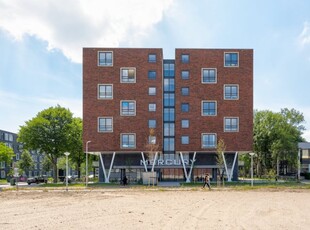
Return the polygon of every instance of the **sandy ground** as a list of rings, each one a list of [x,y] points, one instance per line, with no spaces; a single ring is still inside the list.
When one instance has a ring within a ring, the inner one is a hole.
[[[176,189],[157,189],[153,190],[124,188],[122,189],[106,189],[86,191],[6,191],[0,192],[0,229],[134,229],[310,229],[310,190],[296,190],[284,191],[264,190],[258,191],[206,190],[198,189],[194,190]]]

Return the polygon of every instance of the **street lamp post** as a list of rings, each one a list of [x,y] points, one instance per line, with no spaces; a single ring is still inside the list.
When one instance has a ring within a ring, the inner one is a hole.
[[[68,156],[71,154],[68,152],[63,153],[65,154],[66,158],[66,190],[68,193]]]
[[[255,153],[251,152],[252,153],[249,153],[251,157],[251,185],[253,188],[253,157]]]
[[[92,142],[91,141],[87,141],[86,144],[86,179],[85,177],[86,188],[88,185],[88,144]]]

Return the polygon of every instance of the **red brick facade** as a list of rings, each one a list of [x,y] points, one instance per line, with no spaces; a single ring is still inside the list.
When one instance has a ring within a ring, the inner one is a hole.
[[[162,61],[162,49],[101,48],[83,48],[83,134],[84,146],[87,141],[91,139],[91,151],[120,151],[125,150],[120,148],[120,138],[121,133],[136,133],[136,148],[132,151],[143,151],[148,137],[148,119],[156,119],[157,123],[156,133],[162,133]],[[136,70],[136,83],[120,83],[120,67],[134,67]],[[136,116],[120,116],[120,104],[121,100],[132,100],[136,101]],[[113,132],[109,133],[98,133],[98,117],[113,117]],[[109,100],[98,99],[98,84],[113,84],[113,99]],[[113,51],[113,66],[98,66],[98,51]],[[157,74],[156,80],[148,80],[148,70],[155,70]],[[148,54],[156,54],[156,63],[148,63]],[[156,96],[148,96],[148,87],[156,87]],[[156,112],[148,112],[148,103],[156,103]],[[161,135],[157,135],[157,139],[158,143],[162,143]]]
[[[202,149],[201,133],[216,133],[218,141],[221,137],[227,145],[226,151],[251,151],[253,143],[253,50],[249,49],[176,49],[175,60],[175,151],[212,151],[216,149]],[[145,151],[145,145],[147,141],[149,131],[148,124],[148,119],[155,119],[157,124],[156,130],[157,136],[157,142],[162,150],[163,104],[163,54],[162,49],[101,48],[83,48],[83,136],[84,146],[87,141],[91,139],[91,152],[103,152],[124,151],[120,146],[120,134],[125,133],[136,133],[136,148],[124,150],[134,152]],[[136,100],[136,116],[120,116],[120,100]],[[201,84],[201,68],[217,68],[217,82],[213,84]],[[136,71],[136,83],[120,83],[120,71],[121,67],[134,67]],[[201,100],[211,100],[217,102],[217,116],[201,116]],[[113,132],[107,133],[98,133],[98,117],[113,117]],[[239,86],[239,100],[224,100],[224,84],[234,84]],[[113,66],[98,66],[98,51],[113,51]],[[98,99],[98,84],[113,84],[113,99]],[[239,117],[239,132],[224,132],[224,117]],[[234,52],[239,54],[239,67],[224,67],[224,52]],[[181,103],[190,103],[190,109],[188,113],[181,112]],[[181,70],[189,70],[190,76],[188,80],[181,79]],[[189,119],[190,123],[189,128],[181,128],[181,119]],[[156,79],[148,79],[148,70],[155,70],[157,74]],[[181,63],[181,54],[189,54],[189,63]],[[189,96],[181,96],[181,87],[189,87]],[[148,112],[148,103],[156,103],[156,112]],[[181,135],[189,135],[189,144],[181,144]],[[149,87],[156,87],[156,96],[147,95]],[[148,54],[156,54],[156,63],[148,62]]]
[[[226,145],[226,151],[252,151],[253,143],[253,50],[248,49],[244,50],[236,49],[176,49],[176,56],[175,54],[176,64],[175,82],[176,102],[176,151],[214,151],[214,149],[205,149],[201,148],[201,133],[215,133],[217,136],[217,140],[223,139]],[[201,84],[202,68],[216,68],[217,72],[217,84]],[[205,100],[217,101],[217,116],[201,116],[201,102]],[[239,100],[224,100],[224,84],[234,84],[239,85]],[[224,117],[239,117],[239,132],[224,132]],[[235,52],[239,54],[239,67],[224,67],[224,52]],[[181,70],[190,70],[190,76],[188,80],[181,80]],[[181,112],[181,103],[189,103],[190,109],[188,113]],[[189,119],[190,125],[188,129],[181,128],[181,119]],[[181,135],[187,135],[190,137],[189,144],[181,144]],[[181,54],[189,54],[189,63],[181,63]],[[181,87],[189,87],[189,96],[181,96]]]

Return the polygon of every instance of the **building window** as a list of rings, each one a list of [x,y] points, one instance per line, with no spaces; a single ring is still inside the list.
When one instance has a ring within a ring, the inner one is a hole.
[[[189,54],[182,54],[181,57],[181,62],[184,63],[189,63]]]
[[[136,114],[136,102],[134,101],[121,101],[121,115],[124,116],[135,116]]]
[[[202,116],[216,116],[217,114],[217,105],[216,101],[202,101]]]
[[[121,68],[121,83],[135,83],[136,81],[136,69],[134,68]]]
[[[148,62],[153,63],[157,62],[156,61],[156,54],[149,54],[148,57]]]
[[[150,143],[148,144],[156,144],[156,136],[149,136],[148,142]]]
[[[239,97],[239,92],[238,85],[224,85],[224,99],[229,100],[237,100]]]
[[[148,127],[151,128],[156,128],[156,120],[155,119],[151,119],[149,120],[148,121]]]
[[[202,135],[202,148],[216,148],[216,134],[204,133]]]
[[[6,178],[6,174],[5,170],[1,170],[1,177],[2,179]]]
[[[113,132],[113,118],[111,117],[99,117],[98,120],[98,132]]]
[[[154,80],[155,78],[156,80],[156,71],[155,70],[152,70],[148,71],[148,79]]]
[[[182,103],[181,106],[181,111],[184,112],[189,112],[189,103]]]
[[[181,127],[184,128],[189,128],[189,120],[188,119],[184,119],[182,120],[181,121]]]
[[[175,80],[173,79],[164,79],[164,90],[165,92],[169,91],[170,92],[174,92],[175,84]]]
[[[182,87],[181,90],[181,95],[184,96],[188,96],[189,94],[189,87]]]
[[[175,134],[175,124],[173,123],[164,123],[164,136],[174,136]]]
[[[173,93],[164,93],[164,106],[174,106],[175,100],[175,94]]]
[[[0,163],[0,168],[5,168],[5,162],[3,161],[1,162]]]
[[[9,134],[8,133],[4,133],[4,139],[5,141],[9,141]]]
[[[136,139],[135,134],[131,133],[129,134],[121,134],[121,148],[135,148],[136,144],[136,140],[134,139]]]
[[[235,53],[227,53],[223,54],[225,55],[224,61],[225,65],[225,67],[238,67],[239,65],[239,54],[234,52]]]
[[[189,144],[189,136],[181,136],[181,144]]]
[[[113,85],[105,85],[102,84],[98,85],[98,99],[113,99]]]
[[[148,107],[149,107],[149,111],[151,112],[156,111],[156,104],[154,103],[150,103]]]
[[[151,95],[156,95],[156,87],[149,87],[148,94]]]
[[[175,64],[173,63],[164,63],[164,77],[173,77],[175,73]]]
[[[98,55],[98,65],[101,66],[113,66],[113,53],[111,52],[99,52]]]
[[[238,132],[239,128],[239,118],[233,117],[227,117],[229,118],[224,118],[224,131],[227,132]]]
[[[19,153],[16,153],[16,159],[17,161],[20,160]]]
[[[181,78],[184,80],[188,80],[189,79],[189,75],[190,75],[188,70],[183,70],[181,73]]]
[[[175,121],[175,109],[173,108],[164,108],[164,121],[167,122],[171,121],[171,122]]]
[[[173,138],[164,138],[164,151],[175,151],[175,139]]]
[[[203,68],[202,71],[202,83],[216,83],[217,81],[217,73],[216,69],[212,68]]]

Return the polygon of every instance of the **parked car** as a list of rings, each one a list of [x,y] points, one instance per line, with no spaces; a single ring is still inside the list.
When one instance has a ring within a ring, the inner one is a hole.
[[[76,181],[78,179],[77,176],[74,175],[72,176],[69,175],[68,178],[68,182],[69,184]],[[63,181],[63,183],[66,183],[66,177],[59,178],[61,179],[59,180]]]
[[[38,176],[36,177],[28,178],[27,181],[28,185],[32,184],[33,183],[39,184],[40,183],[47,183],[47,179],[46,177]]]

